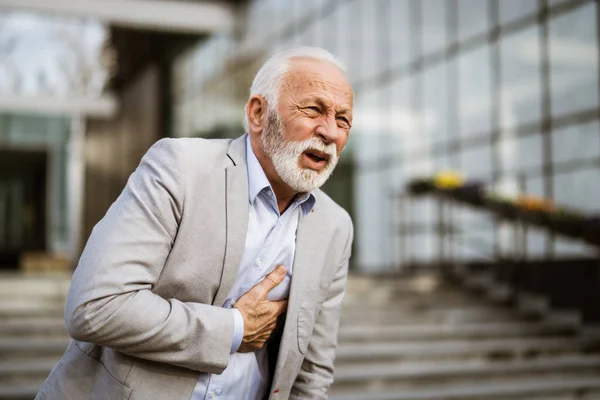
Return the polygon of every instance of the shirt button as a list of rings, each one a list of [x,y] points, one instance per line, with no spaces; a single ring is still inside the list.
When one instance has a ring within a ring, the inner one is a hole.
[[[215,398],[216,396],[215,392],[213,391],[211,391],[209,395],[211,399],[212,398]]]

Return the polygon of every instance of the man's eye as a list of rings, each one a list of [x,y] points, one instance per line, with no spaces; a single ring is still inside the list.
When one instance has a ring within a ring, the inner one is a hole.
[[[342,122],[346,125],[348,126],[350,125],[348,120],[344,117],[338,117],[337,119]]]
[[[306,108],[310,109],[309,110],[317,112],[320,112],[320,109],[316,106],[310,106]]]

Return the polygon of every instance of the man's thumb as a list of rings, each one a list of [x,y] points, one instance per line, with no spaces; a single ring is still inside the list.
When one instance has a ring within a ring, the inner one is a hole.
[[[282,265],[278,265],[272,272],[267,275],[263,281],[259,284],[265,296],[274,288],[282,282],[286,275],[286,268]]]

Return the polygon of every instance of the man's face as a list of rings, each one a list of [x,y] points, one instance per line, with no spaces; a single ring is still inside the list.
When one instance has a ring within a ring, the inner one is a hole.
[[[297,192],[306,192],[321,186],[331,174],[348,139],[352,120],[352,111],[353,95],[352,90],[343,73],[331,64],[310,60],[294,60],[282,86],[277,110],[269,110],[262,137],[264,150],[271,159],[276,170],[282,180]]]

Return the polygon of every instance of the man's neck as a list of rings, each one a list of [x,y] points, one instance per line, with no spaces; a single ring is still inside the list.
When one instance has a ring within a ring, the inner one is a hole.
[[[275,193],[276,198],[279,211],[280,214],[283,214],[293,201],[297,194],[286,184],[282,182],[275,182],[267,176]]]

